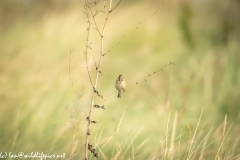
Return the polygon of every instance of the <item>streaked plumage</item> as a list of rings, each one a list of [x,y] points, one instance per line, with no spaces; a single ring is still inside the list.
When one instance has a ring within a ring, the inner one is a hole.
[[[122,75],[119,75],[119,76],[116,81],[115,86],[118,91],[118,98],[121,98],[121,91],[123,90],[125,93],[126,83]]]

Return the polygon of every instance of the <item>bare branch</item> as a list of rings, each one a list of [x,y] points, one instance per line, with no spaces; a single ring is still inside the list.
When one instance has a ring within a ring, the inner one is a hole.
[[[90,2],[87,1],[88,6],[91,8],[92,8],[97,5],[100,1],[100,0],[96,1]]]
[[[70,51],[69,60],[69,75],[72,87],[73,90],[76,98],[80,106],[80,107],[85,114],[86,116],[87,114],[83,107],[81,107],[81,105],[79,97],[77,94],[77,93],[74,88],[73,81],[71,75],[71,54],[73,53],[74,49]]]
[[[176,63],[174,62],[170,62],[170,63],[166,65],[165,63],[164,67],[161,68],[156,71],[152,72],[153,73],[146,75],[148,76],[140,81],[134,83],[136,84],[131,85],[130,87],[125,89],[126,90],[130,90],[131,89],[142,82],[145,81],[147,82],[147,78],[148,78],[154,74],[155,74],[160,71],[162,71],[167,67],[171,65],[176,65]],[[113,98],[116,98],[117,96],[117,94],[113,94],[115,95],[112,95],[102,100],[101,102],[104,102]]]
[[[120,0],[116,6],[108,12],[110,13],[115,9],[119,6],[118,5],[123,1],[121,0]]]
[[[89,159],[88,158],[88,150],[90,150],[94,157],[98,158],[98,154],[95,151],[95,149],[91,149],[93,148],[89,145],[89,138],[91,125],[91,121],[90,120],[92,115],[93,109],[94,105],[95,107],[94,96],[96,92],[98,96],[102,96],[97,92],[96,87],[97,89],[97,84],[100,71],[100,69],[102,61],[104,48],[103,49],[104,43],[103,44],[104,39],[104,35],[106,26],[108,19],[110,13],[108,12],[106,18],[105,17],[105,22],[103,26],[103,28],[101,33],[99,32],[101,40],[100,55],[100,57],[99,62],[97,67],[96,72],[95,82],[93,86],[93,91],[91,101],[91,105],[88,116],[89,122],[88,120],[87,129],[85,143],[85,156],[84,154],[85,160]],[[110,12],[111,8],[112,0],[110,0],[109,6],[109,10]],[[88,15],[87,13],[87,16],[89,19]],[[88,0],[87,1],[88,3]],[[105,4],[105,1],[104,2]],[[86,47],[87,49],[87,46]]]
[[[85,9],[86,10],[86,14],[88,21],[87,37],[86,47],[85,50],[86,48],[85,52],[86,66],[86,67],[88,74],[90,82],[93,88],[93,84],[89,70],[88,63],[88,56],[87,58],[88,48],[89,39],[90,31],[91,23],[90,22],[88,10],[87,3]]]
[[[128,90],[134,87],[134,86],[139,84],[144,81],[147,81],[147,77],[148,78],[154,74],[155,74],[160,71],[164,71],[162,70],[171,65],[176,65],[175,62],[170,62],[170,63],[166,65],[165,63],[164,67],[161,68],[156,71],[152,72],[152,73],[147,75],[146,78],[145,78],[142,80],[138,82],[137,82],[125,90]]]
[[[97,70],[97,66],[96,62],[93,52],[91,45],[93,43],[90,43],[90,46],[87,47],[90,49],[94,63],[96,71]]]
[[[99,30],[95,20],[95,15],[93,15],[93,13],[90,7],[89,8],[90,12],[92,16],[96,29],[101,37],[102,37],[102,36]]]
[[[149,20],[155,15],[156,15],[158,11],[159,11],[161,6],[159,6],[155,12],[149,17],[145,20],[139,23],[134,29],[130,31],[117,43],[111,47],[108,51],[103,54],[103,56],[104,56],[112,50],[117,46],[121,44],[123,40],[125,40],[131,33],[132,35],[132,32],[141,27],[141,25],[148,21]]]

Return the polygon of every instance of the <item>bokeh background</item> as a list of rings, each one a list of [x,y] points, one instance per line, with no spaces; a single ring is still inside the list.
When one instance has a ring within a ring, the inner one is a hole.
[[[115,81],[119,74],[124,74],[128,87],[144,79],[147,75],[172,62],[176,62],[177,66],[170,66],[148,78],[147,82],[143,82],[135,86],[122,95],[122,99],[112,98],[104,102],[97,98],[96,103],[106,106],[106,110],[94,109],[93,118],[98,123],[92,125],[90,142],[98,151],[101,159],[162,159],[168,147],[168,155],[175,159],[185,159],[188,152],[189,141],[192,137],[197,126],[194,159],[199,159],[202,152],[204,159],[211,159],[215,156],[221,142],[222,132],[222,123],[227,113],[227,138],[220,153],[222,159],[237,159],[240,152],[239,136],[240,126],[240,23],[240,0],[201,0],[197,1],[185,0],[165,1],[123,0],[116,10],[111,13],[106,29],[104,40],[104,46],[105,52],[131,31],[133,32],[127,38],[104,57],[101,69],[102,74],[99,79],[98,86],[98,91],[106,98],[116,94]],[[85,1],[45,0],[0,0],[0,7],[0,118],[0,152],[41,152],[55,154],[67,153],[65,157],[69,158],[74,144],[76,144],[75,159],[83,158],[84,144],[86,128],[86,116],[81,109],[89,110],[92,89],[87,75],[84,50],[86,46],[87,22],[83,6]],[[92,29],[90,39],[96,60],[99,59],[100,42],[96,30]],[[75,96],[72,87],[69,74],[69,52],[74,49],[71,58],[71,72],[73,87],[79,97],[79,102]],[[155,12],[159,5],[160,11],[138,29],[133,30],[141,22],[145,20]],[[89,60],[90,70],[94,79],[95,67],[90,53]],[[103,9],[103,0],[93,7],[93,11]],[[97,15],[99,27],[103,25],[102,12]],[[175,116],[178,115],[175,131],[171,128]],[[203,110],[199,125],[197,125],[202,110]],[[114,0],[113,7],[119,2]],[[203,146],[205,138],[207,145]]]

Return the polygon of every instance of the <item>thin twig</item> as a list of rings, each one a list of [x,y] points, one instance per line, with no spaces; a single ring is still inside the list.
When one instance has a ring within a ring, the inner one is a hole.
[[[164,67],[161,68],[156,71],[152,72],[154,73],[148,74],[148,76],[140,81],[136,82],[134,82],[136,83],[130,86],[130,87],[125,89],[125,90],[129,90],[136,86],[137,85],[144,81],[146,81],[146,79],[153,75],[154,74],[155,74],[160,71],[162,71],[167,67],[171,65],[176,65],[176,63],[174,62],[170,62],[170,63],[166,65],[165,63]],[[111,99],[116,97],[117,95],[118,94],[113,94],[115,95],[112,95],[102,100],[101,102],[104,102]]]
[[[87,37],[86,41],[87,39],[86,45],[87,43],[85,53],[86,64],[86,67],[88,74],[89,79],[92,86],[93,88],[93,85],[91,77],[89,70],[88,63],[88,59],[87,55],[88,51],[88,46],[89,40],[90,30],[91,24],[89,16],[88,9],[89,8],[87,4],[86,4],[85,8],[86,12],[86,14],[88,21],[87,20],[88,24],[87,33]]]
[[[69,75],[72,87],[73,90],[76,98],[80,106],[80,107],[85,114],[86,116],[87,114],[83,107],[81,107],[81,105],[79,97],[77,94],[76,90],[74,88],[73,80],[71,76],[71,54],[73,53],[74,49],[72,50],[70,50],[69,61]]]
[[[96,69],[97,71],[97,66],[96,62],[93,51],[91,46],[88,46],[89,50],[90,49],[94,63]]]
[[[96,1],[90,2],[87,1],[89,8],[91,8],[97,5],[100,1],[100,0]],[[91,7],[91,5],[92,5],[92,6]]]
[[[152,73],[147,75],[146,78],[142,79],[141,81],[137,82],[125,90],[128,90],[134,87],[134,86],[139,84],[144,81],[147,81],[147,77],[148,78],[154,74],[155,74],[160,71],[164,71],[162,70],[169,66],[173,65],[177,65],[176,64],[175,62],[170,62],[169,64],[165,64],[164,67],[161,68],[156,71],[152,72]]]
[[[111,47],[108,51],[103,54],[103,56],[104,56],[112,50],[117,46],[121,44],[121,42],[125,39],[131,34],[132,34],[132,32],[141,27],[141,25],[148,21],[149,20],[155,15],[156,15],[158,11],[159,11],[161,6],[159,6],[155,12],[149,17],[145,20],[139,23],[134,29],[130,31],[117,43]],[[120,0],[119,4],[121,2]],[[163,3],[164,2],[160,3],[163,4]]]
[[[119,6],[118,5],[123,1],[121,0],[120,0],[116,6],[108,12],[110,13],[115,9]]]
[[[89,8],[91,14],[95,25],[96,29],[101,37],[102,37],[102,34],[100,32],[96,22],[95,17],[92,12],[91,8]]]

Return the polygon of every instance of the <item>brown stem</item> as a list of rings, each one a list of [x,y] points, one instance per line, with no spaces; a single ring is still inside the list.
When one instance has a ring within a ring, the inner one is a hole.
[[[96,62],[93,51],[91,47],[88,48],[92,51],[91,52],[92,56],[96,70],[97,70],[97,66]]]
[[[100,57],[96,73],[95,84],[94,82],[92,95],[91,102],[91,106],[89,112],[87,125],[87,129],[85,143],[85,160],[89,159],[88,158],[88,150],[89,138],[91,126],[91,119],[93,111],[93,108],[95,104],[94,103],[94,97],[95,93],[94,90],[96,90],[97,86],[98,79],[99,75],[100,68],[102,63],[103,53],[104,47],[103,49],[104,41],[104,35],[106,26],[109,16],[109,12],[108,12],[106,17],[104,25],[102,31],[101,35],[100,33],[101,39],[100,56]],[[109,9],[110,12],[111,8],[112,0],[110,0]]]
[[[116,6],[108,12],[110,13],[115,9],[116,9],[119,4],[120,4],[122,0],[120,0]]]
[[[99,30],[97,25],[93,14],[91,8],[89,8],[91,14],[95,25],[96,29],[101,37],[102,37],[102,36]]]
[[[87,40],[86,38],[87,42],[86,46],[85,50],[86,48],[85,53],[86,63],[86,67],[88,74],[90,82],[93,88],[93,85],[89,69],[88,64],[88,59],[87,55],[88,51],[88,46],[89,40],[90,30],[91,24],[89,16],[88,9],[89,8],[87,4],[86,7],[86,13],[88,21],[87,36]]]

